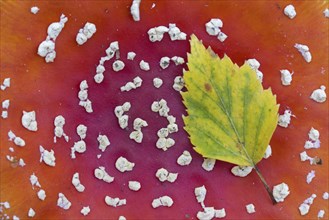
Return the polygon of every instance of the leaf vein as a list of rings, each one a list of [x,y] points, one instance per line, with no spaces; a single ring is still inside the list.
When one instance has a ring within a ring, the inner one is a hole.
[[[241,157],[241,155],[239,154],[234,151],[233,151],[228,147],[224,145],[219,141],[218,142],[217,138],[215,138],[202,130],[200,132],[202,133],[210,139],[212,140],[219,145],[221,145],[224,149],[233,154],[236,156]],[[244,157],[243,159],[247,160],[249,162],[247,158]]]

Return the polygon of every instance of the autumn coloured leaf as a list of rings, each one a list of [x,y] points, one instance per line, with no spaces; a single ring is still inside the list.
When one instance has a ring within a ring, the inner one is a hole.
[[[191,143],[195,146],[194,149],[204,157],[216,159],[228,162],[242,166],[250,166],[254,167],[262,158],[276,127],[278,118],[278,106],[276,102],[276,96],[272,94],[270,89],[264,90],[254,71],[246,64],[240,67],[233,63],[229,57],[225,55],[223,59],[214,54],[210,48],[206,49],[196,36],[192,34],[191,41],[191,52],[188,56],[188,66],[189,70],[184,72],[184,78],[186,85],[187,91],[182,93],[183,98],[188,114],[184,119],[185,125],[185,129],[190,135]]]
[[[184,103],[187,109],[188,116],[184,117],[185,129],[189,134],[191,142],[195,147],[193,148],[204,157],[221,160],[242,166],[249,166],[255,169],[266,189],[273,203],[276,203],[270,188],[256,165],[263,157],[277,124],[279,107],[276,102],[276,97],[270,89],[264,90],[260,81],[256,76],[256,74],[247,63],[240,67],[233,63],[230,58],[225,55],[221,60],[210,48],[206,49],[196,36],[192,35],[190,42],[191,46],[191,52],[188,56],[188,66],[189,70],[184,72],[184,80],[186,84],[187,91],[182,93]]]

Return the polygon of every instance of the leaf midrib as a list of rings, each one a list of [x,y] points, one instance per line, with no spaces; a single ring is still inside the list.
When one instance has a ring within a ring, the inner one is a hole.
[[[214,75],[214,69],[213,65],[212,65],[210,73],[209,81],[212,87],[213,87],[217,97],[220,100],[221,104],[220,106],[217,102],[215,102],[222,110],[225,114],[228,119],[233,130],[239,143],[238,147],[240,145],[249,162],[254,168],[255,165],[253,160],[252,160],[245,147],[245,143],[242,141],[236,128],[235,124],[230,116],[230,115],[227,110],[227,108],[222,98],[219,93],[218,89],[216,85],[213,81],[212,79]],[[193,64],[193,66],[201,72],[206,76],[208,74],[205,74],[204,70],[200,68],[200,67]],[[226,84],[230,82],[228,82],[228,77],[225,77]],[[218,56],[217,59],[219,59]],[[244,108],[245,110],[245,105]]]
[[[234,155],[241,158],[241,155],[236,153],[236,152],[231,150],[230,147],[228,147],[224,145],[211,135],[210,135],[207,133],[201,130],[198,131],[200,132],[206,136],[211,139],[215,142],[220,145],[225,149],[230,152]],[[242,158],[248,161],[248,158],[244,158],[246,157]]]

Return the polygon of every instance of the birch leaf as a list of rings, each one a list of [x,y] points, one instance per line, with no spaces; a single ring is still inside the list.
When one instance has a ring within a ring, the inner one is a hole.
[[[187,91],[182,93],[183,100],[187,110],[188,116],[184,117],[185,129],[188,133],[195,150],[204,157],[217,159],[242,166],[255,166],[262,158],[269,143],[273,133],[277,125],[279,107],[276,102],[276,96],[272,94],[271,88],[264,90],[254,71],[246,64],[240,67],[233,63],[229,57],[225,55],[221,60],[210,48],[206,49],[196,36],[192,35],[190,40],[191,52],[188,56],[188,71],[184,71],[184,78]]]

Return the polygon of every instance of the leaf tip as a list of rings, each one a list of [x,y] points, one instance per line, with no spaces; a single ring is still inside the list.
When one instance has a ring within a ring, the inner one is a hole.
[[[199,40],[195,34],[191,34],[190,37],[190,41],[189,39],[190,45],[191,45],[196,42],[199,42]]]

